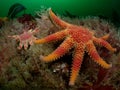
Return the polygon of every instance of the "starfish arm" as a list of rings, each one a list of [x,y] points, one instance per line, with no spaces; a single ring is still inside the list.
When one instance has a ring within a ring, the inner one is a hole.
[[[19,40],[20,39],[19,35],[12,35],[14,36],[9,36],[7,37],[14,38],[15,40]]]
[[[75,52],[73,60],[72,69],[70,77],[69,85],[74,85],[74,83],[76,79],[77,75],[78,77],[79,72],[82,62],[84,53],[85,45],[83,44],[78,44],[75,48]]]
[[[102,37],[100,37],[101,39],[106,40],[109,38],[110,34],[107,34]]]
[[[86,44],[86,48],[89,54],[93,60],[104,68],[106,68],[107,69],[111,67],[111,64],[107,64],[99,55],[92,41],[90,41]]]
[[[29,42],[30,45],[33,45],[33,41],[31,39]]]
[[[33,34],[33,35],[39,32],[39,30],[40,32],[39,27],[36,28],[30,32]]]
[[[23,46],[23,43],[20,42],[18,47],[16,47],[20,50]]]
[[[71,49],[73,45],[73,43],[72,39],[68,37],[67,39],[66,37],[66,39],[57,49],[47,56],[41,56],[40,59],[47,62],[56,60],[58,58],[65,54],[65,53],[69,51],[69,49]]]
[[[50,18],[54,24],[59,26],[63,28],[65,28],[70,25],[71,24],[69,24],[66,22],[60,19],[53,13],[51,9],[49,9],[49,12]]]
[[[28,42],[24,42],[24,49],[27,50],[28,46]]]
[[[32,36],[28,43],[28,44],[33,45],[35,40],[38,39],[36,37]]]
[[[41,39],[35,40],[34,43],[39,44],[53,41],[62,39],[63,38],[67,35],[67,30],[63,30],[59,32],[57,32],[46,37]]]
[[[116,48],[114,48],[106,41],[100,38],[98,38],[94,37],[93,40],[95,42],[103,46],[109,50],[114,52],[115,50],[116,52]]]

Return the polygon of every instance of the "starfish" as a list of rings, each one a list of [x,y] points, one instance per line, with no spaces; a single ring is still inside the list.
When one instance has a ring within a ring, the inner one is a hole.
[[[55,50],[50,54],[47,56],[40,56],[40,59],[46,62],[50,62],[55,60],[59,58],[69,51],[72,48],[74,48],[73,62],[71,70],[70,80],[69,81],[69,85],[74,85],[80,70],[83,59],[84,53],[86,51],[92,59],[94,61],[100,65],[104,68],[108,69],[112,66],[111,64],[107,64],[99,55],[94,44],[94,43],[101,44],[99,45],[103,46],[110,51],[114,52],[115,50],[116,52],[116,48],[113,48],[106,40],[108,39],[109,35],[110,34],[108,34],[104,36],[99,38],[95,37],[93,31],[89,30],[89,29],[82,26],[79,26],[68,23],[64,21],[59,18],[53,13],[51,9],[49,9],[49,12],[50,18],[54,24],[55,24],[64,29],[60,31],[52,34],[41,39],[35,40],[34,43],[39,44],[46,43],[63,39],[65,39],[56,50]]]
[[[27,49],[29,44],[32,45],[33,45],[33,42],[37,39],[34,35],[36,32],[37,34],[39,30],[37,28],[34,30],[31,29],[27,31],[23,30],[25,31],[21,34],[19,35],[7,36],[13,38],[19,41],[20,41],[18,48],[18,49],[22,49],[23,46],[25,50]]]

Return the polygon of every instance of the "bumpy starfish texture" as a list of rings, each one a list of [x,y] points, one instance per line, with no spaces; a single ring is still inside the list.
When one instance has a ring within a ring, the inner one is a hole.
[[[21,34],[19,35],[7,36],[13,38],[19,41],[20,41],[18,49],[22,49],[23,46],[25,50],[27,49],[29,44],[32,45],[33,45],[33,43],[37,38],[33,35],[39,31],[38,29],[32,30],[31,28],[29,31],[25,31]]]
[[[95,62],[102,66],[102,67],[107,69],[111,67],[111,64],[107,64],[99,55],[94,44],[95,43],[97,43],[103,46],[109,50],[113,52],[117,50],[114,48],[106,41],[109,36],[109,34],[106,35],[102,37],[98,38],[95,37],[93,31],[91,31],[88,29],[84,27],[71,24],[68,23],[60,19],[53,13],[51,9],[50,8],[49,13],[50,17],[53,23],[54,23],[63,28],[64,30],[59,31],[44,38],[33,41],[37,44],[48,43],[48,42],[55,41],[65,38],[65,40],[63,42],[57,49],[47,56],[42,56],[40,57],[42,61],[48,62],[53,61],[62,56],[66,53],[72,48],[74,47],[75,48],[75,52],[73,58],[73,63],[72,65],[70,78],[69,85],[74,85],[76,79],[79,73],[80,68],[83,60],[84,52],[87,51],[88,53]]]

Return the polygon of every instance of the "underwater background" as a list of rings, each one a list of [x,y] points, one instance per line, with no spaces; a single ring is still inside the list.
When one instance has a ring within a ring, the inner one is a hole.
[[[6,0],[1,0],[0,3],[1,8],[0,9],[0,13],[1,11],[0,16],[2,17],[7,15],[8,11],[12,4],[13,5],[15,3],[20,3],[26,7],[27,9],[26,8],[26,13],[32,14],[36,14],[34,13],[36,10],[40,10],[40,7],[43,6],[48,7],[46,8],[52,7],[53,10],[58,13],[62,15],[66,13],[66,11],[76,16],[83,16],[94,15],[92,16],[98,15],[102,15],[108,18],[109,18],[110,16],[111,18],[115,11],[120,17],[120,1],[118,0],[74,0],[76,1],[72,0],[67,1],[61,0],[28,0],[30,1],[24,0],[26,1],[22,0],[8,0],[10,1]]]
[[[22,90],[26,89],[31,90],[35,89],[42,90],[100,90],[120,90],[120,0],[65,0],[8,0],[1,0],[0,3],[0,43],[0,90],[10,90],[18,89]],[[114,53],[112,53],[104,48],[96,44],[95,45],[100,56],[108,63],[112,63],[112,67],[109,69],[105,69],[101,67],[97,64],[93,62],[89,55],[86,52],[84,55],[83,63],[82,63],[80,72],[78,76],[74,86],[68,86],[69,81],[72,63],[72,57],[74,53],[74,49],[70,50],[67,54],[55,61],[49,63],[45,63],[40,60],[40,55],[48,55],[53,51],[60,45],[63,40],[57,42],[42,44],[35,45],[31,45],[31,43],[27,46],[23,47],[19,47],[20,43],[25,44],[24,41],[20,41],[16,39],[14,35],[19,35],[17,36],[24,35],[26,38],[30,31],[30,37],[31,35],[31,30],[36,32],[32,35],[33,37],[42,38],[49,35],[60,31],[62,29],[56,26],[51,20],[49,16],[49,8],[51,8],[56,15],[61,19],[67,22],[90,29],[95,31],[95,37],[101,37],[107,34],[111,34],[110,35],[107,41],[115,48],[118,50]],[[24,34],[25,31],[28,34]]]

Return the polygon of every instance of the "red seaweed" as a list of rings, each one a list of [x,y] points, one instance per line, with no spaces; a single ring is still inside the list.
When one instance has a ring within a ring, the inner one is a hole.
[[[97,81],[93,82],[93,84],[91,85],[85,83],[82,88],[77,89],[79,90],[116,90],[112,87],[114,86],[105,85],[105,86],[100,83],[104,80],[104,79],[107,74],[108,70],[101,68],[100,67],[97,77],[98,78]]]

